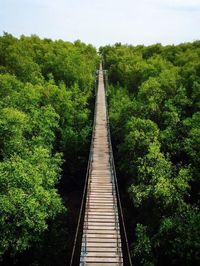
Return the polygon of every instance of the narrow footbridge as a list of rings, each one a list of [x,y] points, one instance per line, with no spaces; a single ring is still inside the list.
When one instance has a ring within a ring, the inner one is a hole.
[[[108,119],[106,97],[104,83],[104,73],[101,64],[98,73],[98,85],[96,98],[93,131],[86,181],[86,185],[84,190],[85,196],[85,203],[82,202],[81,211],[83,214],[83,223],[81,241],[81,251],[79,265],[97,265],[101,266],[108,265],[124,265],[123,259],[122,248],[119,219],[119,210],[118,190],[114,166]],[[74,253],[72,256],[72,261],[73,259]],[[81,218],[79,217],[79,223]]]

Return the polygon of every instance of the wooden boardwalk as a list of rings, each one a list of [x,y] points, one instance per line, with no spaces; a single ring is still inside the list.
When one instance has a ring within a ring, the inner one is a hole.
[[[88,265],[92,266],[99,265],[123,265],[123,263],[119,225],[117,202],[115,187],[112,175],[112,169],[110,161],[110,153],[107,122],[107,116],[104,84],[102,67],[100,66],[98,81],[98,86],[96,102],[96,110],[95,125],[92,143],[92,152],[89,178],[88,183],[86,205],[84,220],[84,225],[81,250],[80,265]]]

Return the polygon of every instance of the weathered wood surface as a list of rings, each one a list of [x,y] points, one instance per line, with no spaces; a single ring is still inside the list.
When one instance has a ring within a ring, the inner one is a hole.
[[[120,234],[118,220],[117,200],[113,188],[109,158],[109,146],[107,134],[107,117],[105,97],[105,92],[102,67],[100,65],[98,88],[96,102],[96,116],[94,137],[93,142],[93,151],[91,169],[91,173],[89,179],[84,222],[81,254],[80,261],[80,265],[90,265],[88,266],[96,265],[100,266],[101,265],[123,265]]]

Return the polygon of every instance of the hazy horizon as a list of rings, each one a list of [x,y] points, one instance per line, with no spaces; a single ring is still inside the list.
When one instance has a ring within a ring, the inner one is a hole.
[[[94,1],[90,0],[78,0],[74,1],[70,0],[57,0],[56,2],[52,0],[35,0],[34,2],[30,0],[1,0],[0,19],[0,34],[2,35],[4,31],[12,34],[17,37],[24,35],[28,35],[35,34],[42,38],[61,39],[67,41],[71,41],[80,40],[98,47],[103,45],[112,44],[119,42],[127,44],[138,45],[142,44],[149,45],[156,43],[160,43],[164,45],[171,44],[177,44],[185,42],[191,42],[200,39],[200,33],[199,29],[200,21],[200,0],[163,0],[162,2],[157,0],[141,0],[140,2],[133,0],[126,0],[122,1],[114,0],[107,1],[103,0],[98,0]]]

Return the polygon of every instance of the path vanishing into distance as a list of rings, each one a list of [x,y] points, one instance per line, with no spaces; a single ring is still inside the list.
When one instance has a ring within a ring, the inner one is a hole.
[[[98,76],[98,87],[96,99],[96,114],[94,120],[94,129],[92,141],[91,164],[90,164],[86,203],[81,250],[80,265],[123,265],[123,259],[122,255],[120,231],[119,226],[118,207],[117,202],[116,191],[113,174],[112,164],[111,162],[112,150],[109,143],[109,128],[107,116],[107,111],[103,72],[101,64]]]

